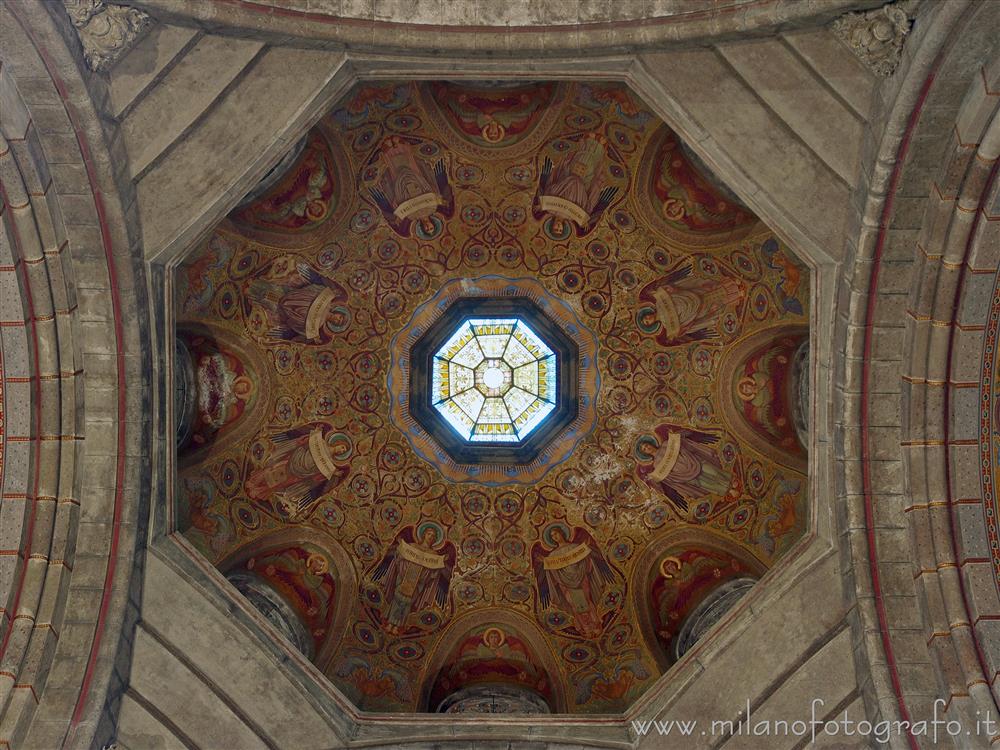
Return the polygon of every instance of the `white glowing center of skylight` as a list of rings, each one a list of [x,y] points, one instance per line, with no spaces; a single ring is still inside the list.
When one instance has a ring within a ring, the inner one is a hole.
[[[488,367],[483,374],[483,382],[489,389],[496,389],[500,387],[504,379],[504,372],[498,367]]]
[[[529,326],[517,318],[474,318],[465,320],[435,354],[431,384],[433,405],[465,440],[472,442],[518,443],[544,421],[555,408],[557,399],[556,355]]]

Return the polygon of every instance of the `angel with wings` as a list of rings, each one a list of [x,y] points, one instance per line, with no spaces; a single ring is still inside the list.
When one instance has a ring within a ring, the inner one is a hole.
[[[554,605],[572,617],[572,625],[583,637],[592,638],[599,636],[604,627],[600,606],[605,587],[614,581],[614,573],[592,536],[583,529],[577,528],[570,539],[564,526],[555,523],[547,536],[532,547],[531,557],[542,610]]]
[[[392,635],[402,635],[406,629],[406,619],[410,614],[434,607],[443,610],[447,602],[451,578],[457,556],[454,544],[444,538],[442,529],[433,523],[424,523],[417,527],[406,528],[397,537],[394,544],[372,573],[372,579],[382,585],[384,607],[381,614],[383,628]]]
[[[648,462],[641,463],[638,468],[639,476],[666,495],[681,513],[687,513],[690,501],[709,495],[725,496],[730,489],[732,475],[724,469],[716,449],[720,437],[716,434],[665,424],[655,428],[656,443],[643,445],[643,451],[648,457]],[[649,449],[655,446],[655,452]]]
[[[431,170],[424,162],[416,157],[414,144],[398,136],[391,136],[382,143],[380,157],[382,168],[377,187],[370,188],[369,193],[391,228],[402,237],[410,237],[411,225],[415,222],[425,237],[433,237],[439,231],[433,220],[434,213],[447,218],[454,212],[454,195],[448,179],[444,161],[439,159]]]
[[[618,191],[617,187],[604,185],[604,168],[607,155],[606,140],[599,134],[588,134],[581,141],[575,150],[555,167],[549,156],[544,159],[532,208],[535,219],[542,220],[547,215],[551,217],[551,231],[555,236],[566,238],[569,234],[569,228],[574,224],[577,236],[584,237],[593,230],[601,216],[611,203]]]
[[[270,327],[267,333],[268,338],[275,341],[285,340],[308,344],[323,344],[329,342],[335,333],[343,332],[349,321],[349,312],[343,304],[347,299],[347,292],[340,284],[320,274],[311,266],[303,262],[294,262],[285,256],[267,264],[251,276],[245,285],[245,313],[249,318],[255,306],[263,310]]]
[[[324,423],[311,423],[270,436],[276,450],[267,462],[249,473],[244,486],[247,497],[266,512],[282,520],[297,521],[306,517],[323,496],[342,483],[349,473],[349,465],[336,463],[351,453],[348,439]]]
[[[745,297],[745,287],[736,279],[722,273],[718,278],[702,278],[692,275],[693,268],[690,263],[684,263],[642,289],[639,296],[640,301],[652,305],[640,311],[640,321],[646,330],[656,332],[656,340],[662,347],[671,347],[698,341],[714,340],[720,337],[719,327],[726,312],[735,309]]]

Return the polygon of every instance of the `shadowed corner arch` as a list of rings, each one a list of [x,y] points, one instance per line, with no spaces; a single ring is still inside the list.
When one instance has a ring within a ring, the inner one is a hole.
[[[709,250],[743,239],[761,230],[763,224],[697,154],[664,121],[646,145],[641,164],[635,179],[637,201],[650,203],[653,208],[646,214],[659,231],[669,242]],[[710,219],[695,220],[680,209],[680,201],[671,196],[682,191],[711,197],[714,213]]]
[[[207,322],[187,323],[180,321],[177,326],[178,345],[174,354],[175,413],[177,421],[178,465],[180,469],[204,460],[210,452],[215,441],[223,438],[229,442],[238,442],[258,432],[271,408],[272,376],[262,354],[250,340],[242,340],[221,328]],[[243,372],[235,378],[236,383],[245,383],[240,394],[202,393],[201,388],[209,388],[210,384],[201,382],[199,357],[213,358],[220,362],[216,367],[243,368]],[[202,413],[202,396],[231,396],[234,402],[233,408],[243,405],[243,409],[234,419],[225,419],[219,428],[207,430],[211,433],[202,437],[204,420],[212,415]],[[188,362],[183,362],[184,355],[189,358]]]
[[[798,373],[795,354],[799,346],[810,338],[808,326],[778,326],[758,331],[738,341],[726,350],[719,367],[720,398],[718,411],[729,431],[744,444],[774,461],[804,474],[808,467],[807,447],[802,444],[795,428],[794,414],[799,400],[795,382],[801,377],[808,379],[809,373]],[[756,422],[749,417],[762,394],[767,399],[758,410]],[[779,384],[778,393],[764,393],[774,382]],[[767,412],[762,416],[773,417],[770,424],[765,424],[760,411]]]
[[[433,712],[436,707],[429,705],[435,685],[441,673],[462,641],[477,630],[495,627],[507,630],[533,647],[532,654],[541,662],[537,665],[548,676],[552,689],[552,714],[568,713],[567,697],[562,690],[562,682],[553,677],[559,674],[559,664],[556,656],[544,647],[546,640],[537,626],[530,620],[512,611],[503,609],[485,609],[456,618],[439,637],[433,648],[420,677],[421,690],[417,703],[418,710]],[[540,649],[537,644],[543,644]]]
[[[313,548],[325,556],[329,564],[329,571],[335,583],[334,596],[329,606],[335,609],[329,619],[321,642],[317,643],[312,661],[322,672],[327,670],[335,652],[346,632],[351,600],[357,595],[358,581],[351,558],[337,542],[321,533],[304,527],[291,527],[276,532],[238,549],[218,563],[217,568],[225,575],[237,570],[252,558],[257,558],[292,548]],[[241,608],[252,613],[254,620],[258,622],[263,621],[251,604],[238,594],[233,586],[225,586],[225,592],[230,599],[238,602]],[[288,649],[283,637],[273,639]],[[266,628],[274,629],[269,623]]]
[[[678,581],[699,566],[704,567],[720,585],[738,578],[760,579],[767,571],[766,566],[747,550],[707,530],[692,528],[687,528],[668,532],[647,546],[638,559],[630,585],[630,600],[635,612],[635,618],[642,636],[662,673],[667,671],[676,663],[670,650],[686,616],[719,587],[714,584],[697,583],[681,594],[689,598],[683,603],[679,618],[668,639],[663,638],[659,614],[655,611],[654,588],[667,582],[662,570]],[[713,569],[718,571],[717,579]]]

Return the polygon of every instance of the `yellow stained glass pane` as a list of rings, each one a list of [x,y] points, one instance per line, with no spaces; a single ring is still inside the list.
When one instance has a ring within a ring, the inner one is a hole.
[[[514,372],[514,385],[519,388],[531,394],[536,395],[539,387],[538,382],[538,368],[536,363],[532,363],[518,367]]]
[[[536,400],[535,396],[515,386],[504,395],[504,399],[510,418],[515,420]]]
[[[478,339],[473,337],[453,356],[447,358],[452,361],[469,368],[475,368],[484,358]]]
[[[497,359],[503,356],[504,352],[507,347],[507,343],[510,338],[509,334],[503,334],[501,335],[481,335],[477,337],[481,348],[486,357],[490,359]]]
[[[471,319],[467,322],[473,330],[475,335],[479,336],[494,335],[500,335],[509,336],[519,323],[516,319],[494,318],[480,318],[478,319]]]
[[[435,407],[463,438],[471,442],[516,443],[523,439],[554,411],[556,398],[556,359],[554,353],[530,327],[517,318],[474,318],[463,322],[435,355],[431,383]]]
[[[473,370],[463,366],[455,362],[451,362],[448,367],[449,373],[449,390],[445,397],[454,395],[473,387],[475,379]]]
[[[554,403],[556,391],[556,369],[555,356],[553,355],[541,360],[537,363],[537,369],[538,385],[536,393],[540,398]]]
[[[512,442],[517,440],[517,435],[510,423],[504,423],[502,424],[480,424],[476,425],[470,440],[477,442]]]
[[[448,400],[439,405],[439,411],[458,433],[468,440],[474,431],[475,425],[475,421],[468,416],[453,400]]]
[[[530,362],[534,362],[536,358],[516,337],[511,336],[508,341],[507,348],[503,355],[503,359],[514,369]]]
[[[458,394],[447,403],[456,403],[465,414],[474,421],[480,420],[480,414],[482,410],[485,397],[476,389],[470,389]]]
[[[475,335],[471,326],[468,322],[464,322],[452,335],[439,350],[436,354],[436,356],[450,361],[469,341],[473,340]]]
[[[509,424],[511,420],[503,400],[500,398],[488,398],[485,402],[477,420],[477,424],[501,424],[505,423]]]
[[[543,421],[555,407],[550,403],[537,399],[514,421],[514,429],[521,435],[525,435],[529,433]]]

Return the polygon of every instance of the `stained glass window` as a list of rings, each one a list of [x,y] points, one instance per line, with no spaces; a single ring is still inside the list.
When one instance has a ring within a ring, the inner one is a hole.
[[[556,355],[529,326],[517,318],[471,318],[464,321],[434,355],[431,402],[463,439],[473,442],[518,443],[542,423],[555,408],[557,396]]]

